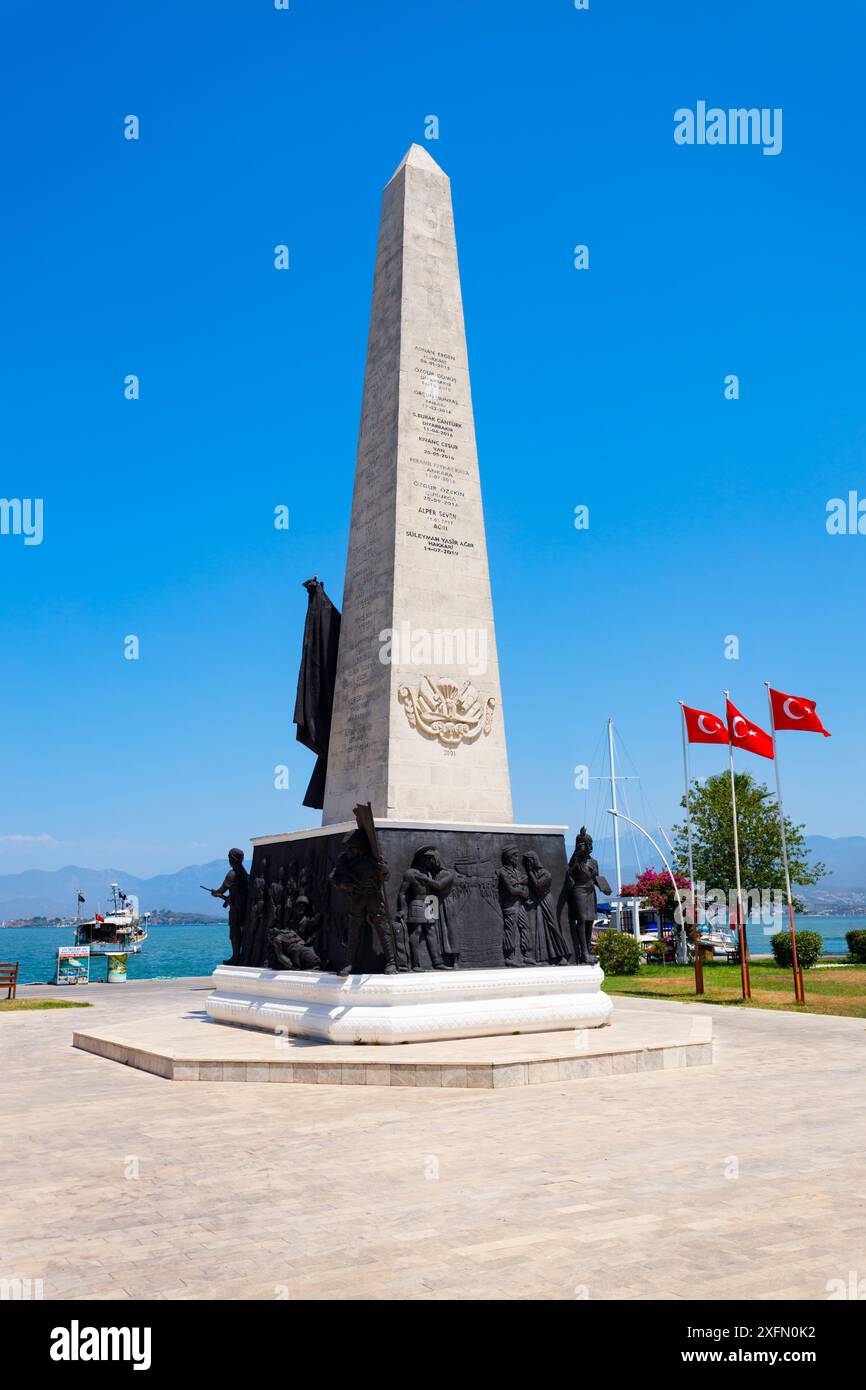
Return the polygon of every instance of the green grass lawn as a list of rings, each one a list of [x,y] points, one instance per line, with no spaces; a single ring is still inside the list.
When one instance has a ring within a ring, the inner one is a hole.
[[[0,1012],[24,1011],[92,1007],[91,1003],[85,1001],[30,999],[14,999],[10,1000],[0,1000]]]
[[[771,962],[750,962],[752,998],[750,1004],[742,1001],[740,966],[714,963],[704,966],[705,993],[702,997],[695,994],[693,965],[644,965],[635,976],[606,976],[603,987],[610,995],[625,994],[647,997],[732,1005],[866,1018],[866,967],[854,967],[803,971],[806,1005],[797,1005],[794,1001],[792,972]]]

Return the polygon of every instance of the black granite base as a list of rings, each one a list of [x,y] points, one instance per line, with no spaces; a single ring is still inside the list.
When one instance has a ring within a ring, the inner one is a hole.
[[[455,871],[455,883],[445,902],[449,929],[459,945],[458,969],[478,969],[505,966],[503,912],[500,903],[497,878],[504,848],[514,845],[521,855],[533,850],[552,877],[550,894],[565,942],[571,946],[567,909],[560,900],[566,867],[564,836],[556,832],[463,830],[377,827],[380,843],[390,874],[386,889],[390,913],[396,916],[397,898],[403,876],[420,847],[434,844],[445,867]],[[255,846],[250,873],[250,904],[254,897],[254,880],[265,881],[264,911],[251,922],[249,909],[240,960],[244,965],[278,967],[268,948],[268,932],[274,918],[270,889],[284,871],[287,904],[296,897],[300,880],[314,912],[324,914],[314,942],[323,967],[338,970],[346,963],[347,896],[328,883],[346,834],[344,829],[332,834],[320,832]],[[361,969],[373,971],[383,968],[381,958],[369,938],[365,943]],[[553,962],[550,956],[536,961],[543,966]],[[568,962],[575,963],[570,949]]]

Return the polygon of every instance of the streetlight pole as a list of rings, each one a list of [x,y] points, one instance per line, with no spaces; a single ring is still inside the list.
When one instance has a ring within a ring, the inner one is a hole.
[[[620,818],[626,821],[640,831],[649,841],[662,861],[672,884],[677,901],[679,903],[682,928],[685,933],[687,918],[687,912],[684,893],[677,884],[671,868],[665,856],[656,842],[646,829],[633,819],[613,808],[609,808],[608,813],[614,817],[614,826]],[[695,990],[697,996],[705,993],[702,968],[699,958],[699,952],[696,932],[694,955],[695,973]]]

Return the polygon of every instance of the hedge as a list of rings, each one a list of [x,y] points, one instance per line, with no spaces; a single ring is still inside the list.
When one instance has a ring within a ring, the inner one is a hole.
[[[866,930],[860,929],[855,929],[846,933],[846,940],[851,960],[857,963],[866,964]]]
[[[637,973],[641,964],[641,952],[639,944],[633,935],[612,929],[605,929],[599,935],[597,943],[598,960],[606,975],[625,975]]]
[[[799,966],[805,969],[815,965],[824,949],[823,938],[819,933],[806,930],[797,930],[795,934]],[[792,943],[790,931],[781,931],[772,936],[771,943],[776,962],[780,966],[791,967],[793,959]]]

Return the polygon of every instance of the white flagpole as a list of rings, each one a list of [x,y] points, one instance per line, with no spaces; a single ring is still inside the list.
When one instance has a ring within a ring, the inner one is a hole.
[[[620,854],[619,831],[619,823],[616,815],[618,808],[617,802],[613,721],[611,717],[608,721],[608,732],[611,796],[612,806],[614,813],[614,841],[617,905],[615,909],[617,930],[621,930],[621,909],[619,905],[622,885],[622,876]]]
[[[683,702],[680,700],[685,800],[687,823],[687,833],[690,888],[694,936],[694,955],[696,994],[704,994],[703,972],[698,939],[695,882],[693,856],[693,844],[690,799],[690,778],[687,733]],[[683,928],[684,941],[687,942],[685,922]],[[687,963],[687,943],[685,951]]]
[[[795,1002],[805,1003],[804,983],[798,960],[790,872],[782,797],[778,750],[772,699],[769,682],[765,681],[768,697],[770,724],[773,746],[777,799],[787,898],[792,949],[792,961],[795,989]]]
[[[741,960],[741,973],[743,998],[751,998],[751,993],[746,954],[745,926],[743,917],[738,828],[738,816],[736,799],[733,748],[729,730],[729,757],[733,826],[736,879],[738,937]],[[729,699],[729,691],[725,690],[726,712]]]

